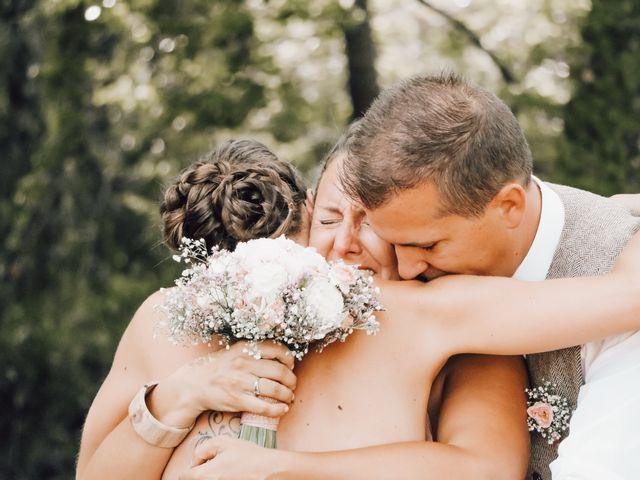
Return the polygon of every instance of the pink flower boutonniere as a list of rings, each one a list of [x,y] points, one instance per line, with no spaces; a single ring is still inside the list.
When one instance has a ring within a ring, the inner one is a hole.
[[[553,408],[547,403],[541,402],[537,402],[531,406],[527,407],[527,413],[537,424],[539,426],[543,428],[548,428],[551,424],[553,420]]]
[[[528,396],[527,421],[529,431],[537,431],[549,444],[553,444],[560,440],[564,431],[568,428],[571,415],[571,410],[565,397],[555,394],[556,385],[547,381],[541,386],[525,390]]]

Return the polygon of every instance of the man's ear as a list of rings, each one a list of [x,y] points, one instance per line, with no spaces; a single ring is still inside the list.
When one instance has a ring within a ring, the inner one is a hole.
[[[526,210],[527,198],[527,193],[523,186],[517,183],[509,183],[503,187],[494,197],[490,203],[490,206],[493,207],[506,223],[507,228],[515,228],[519,226],[523,219]]]
[[[307,189],[306,194],[305,206],[310,217],[313,215],[313,211],[315,206],[314,195],[314,191],[311,189]]]

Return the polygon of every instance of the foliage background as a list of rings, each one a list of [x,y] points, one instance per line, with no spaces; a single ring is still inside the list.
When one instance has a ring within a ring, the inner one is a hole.
[[[309,173],[352,116],[363,111],[380,88],[413,74],[453,69],[500,95],[516,112],[530,141],[539,175],[604,193],[640,190],[639,122],[640,96],[640,4],[633,0],[534,0],[523,2],[507,0],[368,0],[189,0],[4,0],[0,6],[0,429],[0,478],[71,478],[84,415],[109,367],[118,340],[135,309],[147,295],[178,274],[160,240],[157,211],[163,183],[221,139],[233,136],[256,137]]]

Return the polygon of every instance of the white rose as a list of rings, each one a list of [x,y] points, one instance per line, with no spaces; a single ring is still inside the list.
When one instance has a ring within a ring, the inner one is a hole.
[[[328,333],[337,328],[341,325],[343,317],[344,302],[341,294],[338,289],[326,280],[318,278],[313,278],[302,294],[307,305],[313,308],[318,314],[321,323],[313,340],[319,340],[325,337]]]
[[[325,274],[329,271],[329,265],[324,257],[317,252],[313,247],[307,247],[303,249],[301,254],[304,259],[304,263],[310,267],[315,268],[316,270]]]
[[[258,261],[262,262],[276,260],[282,257],[282,256],[286,251],[286,245],[276,239],[261,238],[239,243],[234,251],[234,255],[246,261],[253,262]]]
[[[256,264],[252,270],[247,274],[246,279],[249,286],[249,296],[253,299],[263,298],[268,303],[273,302],[285,286],[287,282],[288,276],[286,270],[281,266],[277,264]]]
[[[233,254],[247,271],[251,271],[259,265],[265,263],[276,263],[282,266],[287,272],[290,279],[297,280],[309,272],[326,272],[328,268],[326,260],[312,248],[304,247],[282,236],[275,239],[257,239],[244,242],[238,244]]]
[[[283,236],[273,239],[264,242],[271,242],[273,246],[269,246],[273,260],[283,265],[289,274],[290,278],[298,280],[306,273],[326,273],[328,270],[328,264],[323,256],[319,255],[316,250],[310,247],[305,247],[294,242]]]

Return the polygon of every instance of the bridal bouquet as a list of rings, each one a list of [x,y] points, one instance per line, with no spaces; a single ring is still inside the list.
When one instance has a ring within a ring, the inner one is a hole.
[[[312,248],[305,248],[284,237],[274,239],[258,239],[238,244],[233,252],[217,249],[208,252],[203,241],[184,238],[180,255],[173,256],[176,261],[185,262],[188,266],[176,281],[176,287],[165,291],[165,302],[158,307],[165,313],[164,323],[173,342],[210,343],[214,337],[225,347],[238,340],[249,341],[249,353],[260,359],[258,342],[268,340],[285,344],[296,358],[300,359],[313,347],[319,350],[337,340],[343,341],[356,329],[364,330],[369,334],[376,333],[378,325],[373,312],[381,310],[370,273],[339,261],[329,263]],[[240,437],[275,449],[277,423],[270,418],[244,415]]]

